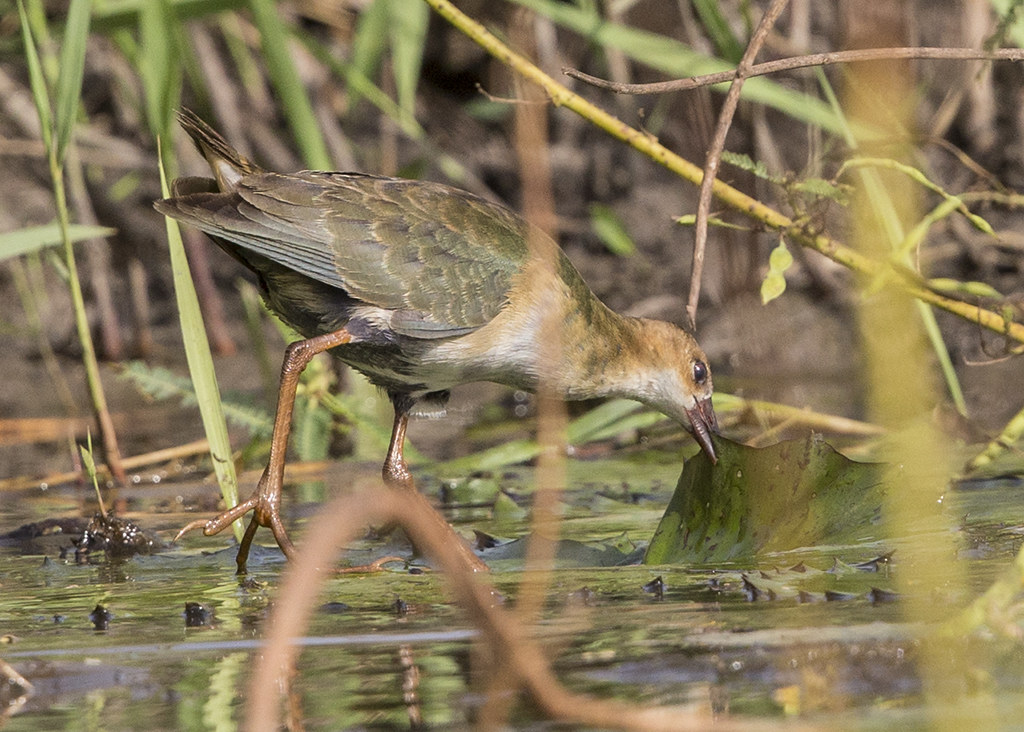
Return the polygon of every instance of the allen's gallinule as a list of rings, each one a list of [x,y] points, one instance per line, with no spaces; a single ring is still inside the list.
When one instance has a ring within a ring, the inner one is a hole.
[[[212,167],[215,179],[185,178],[175,181],[173,197],[155,202],[156,210],[207,233],[217,244],[255,274],[268,307],[307,339],[289,345],[284,362],[269,462],[255,492],[248,500],[208,521],[195,521],[180,532],[202,527],[206,536],[219,532],[252,509],[254,514],[237,553],[239,572],[243,571],[256,527],[269,526],[285,554],[294,553],[279,514],[287,442],[298,376],[313,356],[325,350],[361,372],[390,396],[395,412],[393,432],[382,473],[386,482],[413,489],[413,480],[402,454],[410,409],[419,402],[445,403],[451,386],[474,381],[490,381],[532,391],[541,381],[568,400],[626,396],[650,406],[689,427],[708,457],[716,459],[710,434],[718,429],[711,403],[712,379],[705,354],[690,334],[667,322],[619,316],[599,301],[561,250],[512,211],[471,194],[437,183],[352,173],[307,171],[291,174],[268,173],[239,154],[219,134],[190,111],[181,112],[180,122]],[[557,358],[541,358],[541,322],[553,314],[560,326],[561,348]]]

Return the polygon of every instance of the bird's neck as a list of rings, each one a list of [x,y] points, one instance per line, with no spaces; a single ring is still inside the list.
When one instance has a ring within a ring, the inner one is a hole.
[[[541,382],[547,381],[549,386],[569,401],[621,395],[629,391],[629,385],[644,371],[645,321],[619,315],[606,306],[594,295],[566,258],[560,276],[565,285],[565,301],[558,310],[562,313],[550,327],[542,329],[539,352]],[[554,369],[544,366],[545,362],[557,365]]]
[[[565,377],[563,392],[566,399],[579,400],[626,395],[633,390],[631,386],[644,372],[646,365],[642,356],[642,341],[643,321],[619,315],[601,304],[601,309],[591,312],[589,318],[569,316],[565,328],[570,331],[584,327],[589,336],[581,340],[567,339],[561,346],[563,350],[562,360]]]

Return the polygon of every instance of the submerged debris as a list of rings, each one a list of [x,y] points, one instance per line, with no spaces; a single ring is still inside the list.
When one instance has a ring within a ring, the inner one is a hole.
[[[114,616],[107,608],[98,603],[88,617],[93,624],[96,631],[105,631],[109,629],[109,625]]]
[[[201,603],[192,601],[186,601],[185,606],[184,615],[186,627],[192,628],[201,627],[209,627],[213,625],[214,617],[214,613],[211,608]]]
[[[149,535],[130,520],[120,518],[111,513],[104,515],[97,513],[86,527],[81,538],[76,543],[75,560],[79,565],[88,562],[91,553],[102,550],[108,559],[126,559],[139,554],[151,554],[160,550],[162,543],[157,539]]]
[[[656,600],[663,600],[666,589],[666,585],[661,574],[649,582],[642,586],[644,593],[653,594]]]

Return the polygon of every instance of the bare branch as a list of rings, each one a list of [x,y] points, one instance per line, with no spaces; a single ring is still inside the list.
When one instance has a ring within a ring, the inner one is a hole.
[[[794,69],[838,64],[893,59],[981,60],[1024,61],[1024,49],[1009,48],[990,51],[968,48],[936,47],[894,47],[890,48],[860,49],[813,54],[786,58],[752,65],[744,77],[760,76]],[[736,78],[737,70],[730,70],[683,79],[642,84],[627,84],[605,80],[570,68],[564,68],[563,73],[570,77],[603,89],[622,94],[658,94],[690,90],[730,81]]]
[[[708,226],[713,184],[716,178],[726,137],[739,102],[741,90],[756,57],[766,40],[769,32],[788,3],[788,0],[774,0],[760,21],[734,74],[734,79],[721,110],[713,139],[708,151],[700,186],[695,227],[695,237],[690,287],[687,305],[687,315],[691,329],[696,329],[696,314],[704,265]]]

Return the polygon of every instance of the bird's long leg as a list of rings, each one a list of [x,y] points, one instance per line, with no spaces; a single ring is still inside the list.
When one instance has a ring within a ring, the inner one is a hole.
[[[451,537],[450,543],[463,557],[468,566],[475,572],[485,572],[489,570],[486,564],[473,552],[468,543],[461,538],[448,523],[442,514],[435,509],[424,496],[416,490],[412,475],[404,458],[404,445],[411,404],[392,396],[395,414],[391,440],[382,471],[383,480],[389,485],[409,490],[409,500],[420,505],[419,509],[434,525],[439,535]],[[359,567],[350,571],[369,570],[372,567]]]
[[[395,404],[395,413],[392,434],[387,454],[382,470],[382,477],[387,484],[397,487],[415,490],[414,481],[404,458],[404,443],[409,417],[407,409]]]
[[[207,537],[218,533],[252,510],[253,516],[239,547],[236,562],[239,574],[244,574],[251,543],[256,530],[260,526],[269,527],[283,552],[291,559],[294,554],[294,547],[285,530],[280,514],[280,506],[288,439],[291,427],[293,409],[299,377],[312,358],[323,351],[351,342],[353,337],[346,329],[340,330],[293,343],[288,346],[282,367],[281,379],[268,464],[254,493],[245,501],[209,520],[192,522],[179,531],[176,540],[189,531],[200,527]]]

